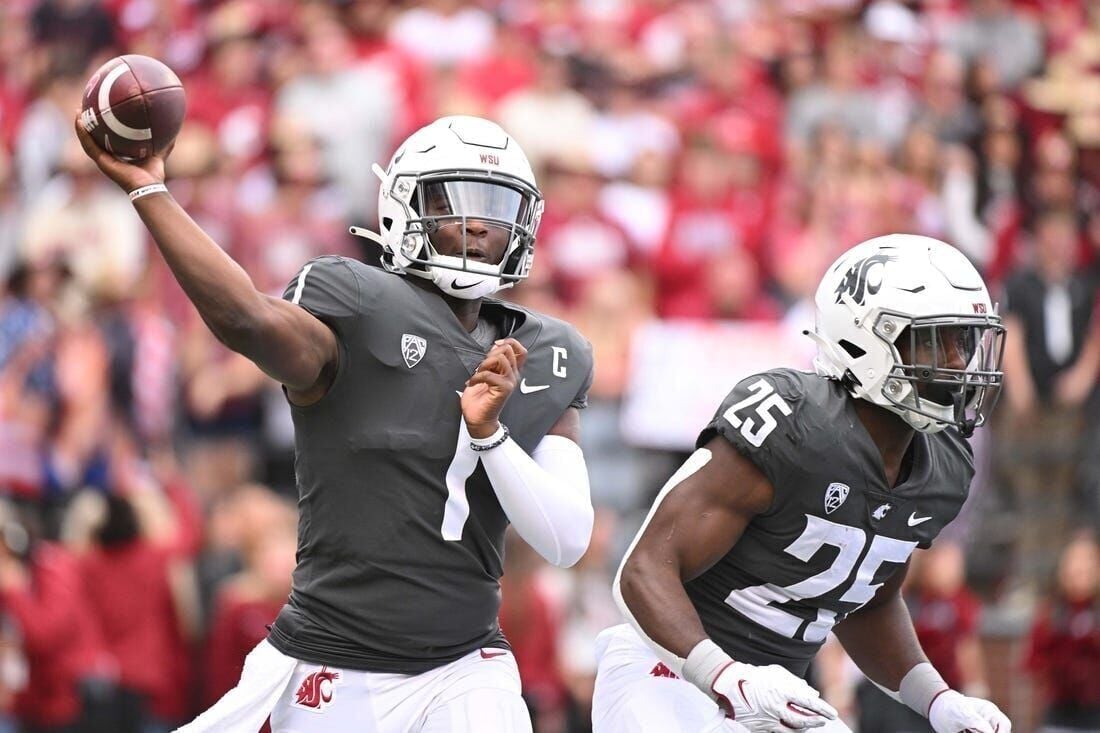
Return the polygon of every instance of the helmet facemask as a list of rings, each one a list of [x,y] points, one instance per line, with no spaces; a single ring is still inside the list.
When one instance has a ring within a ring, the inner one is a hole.
[[[1003,381],[1002,362],[1005,330],[997,313],[966,316],[951,314],[914,317],[884,310],[878,314],[872,330],[874,334],[888,344],[894,355],[894,364],[882,386],[882,395],[914,428],[931,432],[952,424],[966,438],[987,421],[999,397]]]
[[[390,196],[404,204],[407,215],[401,240],[399,261],[388,263],[393,269],[431,279],[445,293],[462,299],[477,299],[514,285],[528,276],[533,260],[535,235],[543,209],[542,198],[538,191],[520,179],[510,176],[473,171],[449,171],[394,177]],[[503,238],[506,243],[498,259],[492,256],[496,247],[484,240]],[[479,229],[483,232],[475,236],[472,232]],[[461,240],[457,248],[452,240]]]

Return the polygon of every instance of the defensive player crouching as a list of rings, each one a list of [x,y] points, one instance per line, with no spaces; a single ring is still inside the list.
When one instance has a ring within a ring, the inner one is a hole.
[[[543,202],[527,160],[515,141],[494,123],[473,117],[449,117],[421,129],[402,144],[385,171],[379,168],[381,233],[367,235],[383,244],[385,271],[341,257],[321,257],[306,264],[280,299],[257,291],[245,272],[197,226],[164,189],[164,161],[156,155],[137,165],[119,161],[98,147],[78,123],[77,133],[85,150],[105,174],[127,191],[178,281],[217,337],[285,386],[295,425],[299,520],[298,560],[289,601],[246,663],[239,684],[183,731],[256,732],[270,712],[273,731],[376,733],[530,732],[515,661],[497,623],[504,534],[508,523],[549,562],[567,567],[578,560],[588,545],[593,519],[585,461],[579,447],[579,418],[593,374],[590,347],[571,325],[488,297],[528,276]]]
[[[981,277],[961,253],[941,241],[912,235],[890,235],[865,242],[844,253],[827,271],[816,294],[816,374],[776,368],[737,384],[697,440],[697,450],[667,482],[624,560],[615,585],[616,597],[630,624],[603,631],[597,642],[600,659],[592,714],[596,733],[738,731],[849,730],[802,676],[831,629],[869,679],[928,719],[936,733],[1008,733],[1012,725],[994,704],[952,691],[923,655],[899,591],[912,549],[927,546],[962,507],[974,470],[967,437],[987,419],[1000,386],[1003,330]]]

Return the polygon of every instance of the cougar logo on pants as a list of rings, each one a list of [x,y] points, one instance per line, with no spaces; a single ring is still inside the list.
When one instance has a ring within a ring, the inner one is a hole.
[[[319,711],[332,700],[335,684],[341,675],[336,671],[329,671],[326,667],[322,667],[319,671],[309,674],[302,682],[296,691],[294,705],[300,707]]]

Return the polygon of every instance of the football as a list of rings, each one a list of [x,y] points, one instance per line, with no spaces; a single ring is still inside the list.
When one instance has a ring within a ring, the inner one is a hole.
[[[104,64],[88,80],[82,99],[81,123],[103,149],[123,160],[138,161],[165,150],[175,138],[183,123],[186,107],[186,96],[179,78],[168,66],[149,56],[132,54],[115,57]]]

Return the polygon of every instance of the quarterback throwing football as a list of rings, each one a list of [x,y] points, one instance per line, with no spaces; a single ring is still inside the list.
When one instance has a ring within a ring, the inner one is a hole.
[[[952,691],[923,655],[899,591],[912,550],[927,546],[963,506],[974,471],[968,436],[986,421],[1000,387],[1003,328],[980,275],[959,251],[938,240],[912,235],[889,235],[865,242],[844,253],[827,272],[816,294],[816,374],[776,368],[738,383],[698,438],[696,451],[665,485],[623,562],[614,589],[629,624],[606,630],[598,639],[599,664],[593,716],[597,733],[826,730],[848,731],[834,711],[801,677],[831,630],[865,674],[888,693],[928,718],[936,733],[1009,733],[1010,721],[991,703]]]
[[[183,731],[256,732],[270,713],[273,731],[365,733],[531,731],[516,664],[497,623],[504,533],[508,523],[547,560],[562,567],[575,563],[587,548],[593,521],[586,466],[576,441],[593,369],[589,344],[566,323],[488,297],[528,276],[543,202],[526,157],[513,139],[494,123],[470,116],[439,119],[404,141],[384,171],[378,165],[380,233],[353,229],[383,245],[385,270],[340,257],[322,257],[305,264],[280,299],[258,292],[245,272],[202,231],[165,189],[162,157],[126,164],[100,149],[78,123],[81,144],[100,169],[127,192],[179,282],[216,336],[284,385],[295,425],[299,520],[298,557],[291,595],[265,640],[247,657],[239,684]]]

